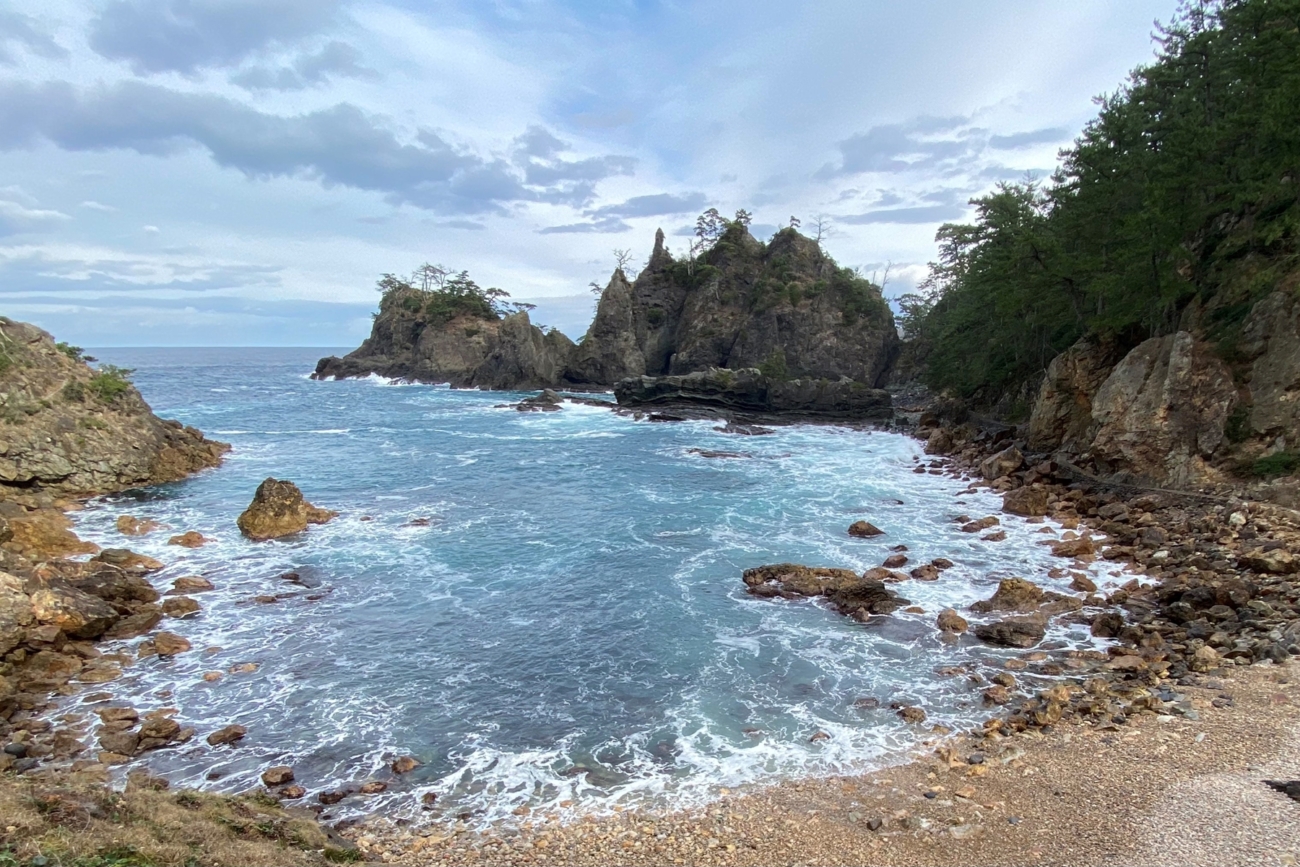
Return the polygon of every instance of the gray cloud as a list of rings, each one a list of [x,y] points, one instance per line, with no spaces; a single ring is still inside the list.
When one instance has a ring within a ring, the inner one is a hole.
[[[965,213],[963,208],[953,205],[933,205],[868,211],[860,214],[840,216],[836,218],[839,222],[856,225],[863,224],[921,224],[942,222],[960,219]]]
[[[1054,127],[1006,135],[995,135],[988,139],[989,148],[1004,150],[1016,149],[1041,144],[1068,141],[1071,137],[1071,130],[1064,128]]]
[[[0,236],[19,234],[48,230],[71,219],[68,215],[58,211],[27,207],[16,201],[0,199]]]
[[[959,132],[960,128],[969,122],[969,118],[957,117],[942,118],[922,116],[903,123],[876,126],[839,142],[841,161],[840,166],[826,166],[818,173],[821,177],[868,172],[893,173],[935,167],[977,151],[980,147],[970,137]]]
[[[36,19],[7,9],[0,8],[0,63],[16,63],[10,46],[15,44],[31,52],[45,57],[58,58],[67,56],[68,52],[43,30]]]
[[[235,65],[271,43],[289,43],[319,31],[333,18],[338,6],[337,0],[117,0],[106,5],[90,25],[89,44],[97,53],[109,59],[128,61],[137,72],[152,73],[171,71],[190,73],[202,67]]]
[[[290,67],[271,68],[262,66],[256,66],[231,76],[231,82],[248,90],[300,90],[324,83],[332,77],[373,78],[378,77],[377,72],[360,64],[360,54],[353,46],[337,41],[330,41],[317,52],[300,55]]]
[[[570,149],[570,144],[559,139],[546,129],[538,126],[530,126],[526,132],[514,140],[513,162],[524,171],[526,184],[542,186],[570,183],[575,185],[575,191],[610,176],[631,174],[637,161],[632,157],[609,155],[569,161],[559,156]],[[592,191],[586,190],[587,198]]]
[[[633,227],[616,217],[606,217],[590,222],[567,224],[547,227],[539,230],[539,234],[562,234],[619,233],[628,231]]]
[[[554,158],[519,166],[498,158],[487,159],[453,146],[431,130],[420,130],[414,142],[403,142],[376,118],[347,103],[298,116],[271,115],[217,95],[189,94],[135,81],[81,92],[66,83],[0,82],[0,149],[27,148],[45,139],[64,149],[78,151],[125,149],[152,155],[172,154],[200,146],[220,166],[236,169],[251,178],[294,177],[314,179],[326,187],[340,185],[384,194],[389,201],[450,213],[502,212],[507,203],[533,201],[583,206],[593,198],[595,181],[631,170],[631,158],[612,156],[570,161]]]
[[[707,201],[706,196],[701,192],[681,194],[653,194],[633,197],[621,203],[606,205],[586,212],[586,216],[597,218],[618,217],[637,217],[671,215],[682,213],[693,213],[702,210]]]

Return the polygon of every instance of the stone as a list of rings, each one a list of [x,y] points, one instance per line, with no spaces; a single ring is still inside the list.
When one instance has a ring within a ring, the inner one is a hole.
[[[231,724],[209,734],[206,739],[208,744],[213,746],[226,745],[232,745],[243,739],[247,733],[247,728],[241,725]]]
[[[1048,497],[1046,489],[1036,484],[1031,486],[1023,486],[1007,492],[1003,498],[1003,511],[1007,513],[1031,517],[1041,517],[1047,515]]]
[[[953,567],[955,564],[949,559],[940,557],[932,560],[930,565],[934,566],[937,570],[945,570]]]
[[[1093,618],[1090,629],[1092,636],[1104,638],[1113,638],[1119,635],[1125,624],[1123,616],[1119,612],[1110,611],[1100,613]]]
[[[850,525],[848,529],[848,534],[855,537],[866,538],[882,535],[885,532],[869,522],[863,520],[859,520]]]
[[[937,625],[939,629],[946,632],[959,633],[963,633],[967,631],[968,627],[968,622],[953,609],[949,608],[945,608],[939,614],[937,620]]]
[[[160,717],[145,721],[139,728],[139,738],[138,751],[145,751],[169,745],[178,741],[182,730],[181,726],[174,720],[164,717]]]
[[[908,562],[908,557],[904,554],[894,554],[886,558],[882,565],[885,569],[896,569],[904,565]]]
[[[1191,671],[1205,672],[1217,667],[1220,663],[1219,654],[1211,647],[1207,645],[1203,645],[1195,650],[1188,664]]]
[[[104,635],[104,639],[117,640],[137,637],[151,631],[161,622],[162,616],[161,607],[152,606],[141,606],[135,613],[119,619]]]
[[[295,800],[306,796],[306,790],[302,786],[296,785],[291,785],[279,790],[276,794],[280,798]]]
[[[932,564],[925,564],[910,571],[910,575],[913,579],[924,581],[936,581],[940,576],[940,570]]]
[[[164,564],[156,559],[122,548],[108,548],[101,551],[92,558],[91,563],[103,563],[134,574],[147,574],[158,571],[164,568]]]
[[[898,716],[906,722],[910,724],[919,724],[925,722],[927,715],[925,711],[921,708],[913,706],[906,706],[901,708],[897,712]]]
[[[190,650],[192,646],[188,640],[172,632],[162,631],[153,635],[153,644],[156,652],[161,656],[173,656]]]
[[[122,515],[117,518],[115,525],[117,530],[124,535],[133,536],[143,536],[162,527],[158,522],[151,519],[142,519],[129,515]]]
[[[0,572],[0,657],[24,642],[27,630],[36,626],[36,618],[30,597],[26,591],[24,582],[17,577],[5,572]]]
[[[1273,574],[1290,575],[1300,572],[1300,558],[1281,548],[1269,551],[1251,552],[1240,558],[1240,564],[1257,572]]]
[[[331,792],[319,792],[316,799],[323,805],[333,805],[342,801],[349,793],[345,791],[333,791]]]
[[[125,756],[135,755],[140,738],[137,733],[130,731],[104,731],[99,734],[98,739],[100,745],[107,751]]]
[[[1078,592],[1093,593],[1097,591],[1098,587],[1088,576],[1082,573],[1071,573],[1072,580],[1070,585],[1070,589]]]
[[[261,779],[264,784],[268,786],[280,786],[295,781],[294,773],[291,767],[287,766],[275,766],[264,771],[261,775]]]
[[[7,533],[10,537],[5,544],[6,548],[34,561],[96,553],[99,549],[97,545],[82,540],[71,531],[72,521],[56,509],[39,509],[6,519]],[[0,458],[0,481],[3,481],[4,458]],[[33,444],[32,449],[37,450],[43,447]],[[0,333],[4,328],[0,324]]]
[[[279,538],[301,532],[310,524],[324,524],[338,513],[318,508],[305,501],[301,492],[292,482],[268,478],[259,485],[251,504],[238,518],[237,523],[242,533],[256,542]]]
[[[210,540],[197,531],[187,531],[181,534],[172,536],[168,540],[167,544],[193,549],[201,547]]]
[[[991,599],[979,601],[971,605],[971,610],[982,613],[992,611],[1033,611],[1044,601],[1044,591],[1036,585],[1022,578],[1012,577],[1000,581],[997,590]]]
[[[999,530],[992,533],[987,534],[981,537],[981,541],[992,542],[999,542],[1007,540],[1007,533],[1003,530]]]
[[[1006,476],[1022,467],[1024,463],[1023,454],[1013,445],[985,459],[980,465],[980,471],[984,478],[991,481]]]
[[[51,579],[46,585],[34,591],[30,596],[32,616],[37,623],[55,625],[68,637],[80,639],[95,639],[101,637],[118,618],[118,612],[103,600],[82,591],[59,579]]]
[[[890,613],[911,603],[889,589],[884,582],[868,573],[861,577],[851,570],[786,564],[775,564],[746,570],[742,577],[748,593],[763,598],[781,597],[786,598],[822,596],[842,614],[858,617]]]
[[[981,519],[965,523],[961,528],[962,532],[971,533],[981,532],[989,528],[1000,524],[1000,520],[992,515]]]
[[[1295,448],[1290,441],[1300,429],[1300,410],[1294,397],[1300,390],[1300,308],[1291,292],[1278,289],[1256,302],[1242,326],[1240,350],[1251,363],[1249,384],[1252,401],[1248,418],[1251,433],[1259,437],[1272,438],[1286,435],[1289,447]]]
[[[416,768],[420,766],[421,762],[410,756],[405,756],[395,759],[390,766],[392,772],[399,775],[403,775],[412,771]]]
[[[197,576],[184,576],[176,579],[173,583],[173,590],[179,593],[194,593],[210,591],[214,589],[214,586],[208,579]]]
[[[151,603],[159,600],[159,594],[149,581],[137,573],[105,564],[92,566],[93,571],[70,577],[68,582],[77,589],[103,600],[120,610],[131,610],[137,607],[134,603]]]
[[[177,618],[185,618],[200,612],[200,606],[198,602],[188,597],[182,596],[166,598],[162,604],[162,612],[167,616]]]
[[[97,715],[105,722],[129,722],[133,724],[139,720],[139,713],[135,708],[129,707],[108,707],[96,711]]]
[[[388,783],[381,781],[369,781],[361,785],[358,790],[360,794],[367,795],[371,795],[381,793],[388,788]]]
[[[1054,556],[1075,558],[1092,555],[1095,551],[1095,547],[1092,541],[1086,537],[1081,539],[1065,540],[1051,543],[1051,552]]]
[[[1025,648],[1032,647],[1043,639],[1046,633],[1046,618],[1040,615],[1018,617],[1011,617],[992,623],[978,625],[975,629],[975,636],[988,643],[1006,647]]]

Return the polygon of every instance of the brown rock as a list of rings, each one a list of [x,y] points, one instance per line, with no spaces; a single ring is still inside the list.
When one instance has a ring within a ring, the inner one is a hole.
[[[139,743],[139,734],[129,731],[106,731],[100,733],[98,739],[100,745],[107,751],[129,757],[135,754]]]
[[[933,581],[938,579],[940,575],[940,570],[932,564],[926,564],[913,569],[910,573],[911,577],[917,580],[926,581]]]
[[[416,768],[420,766],[420,762],[414,758],[409,756],[404,756],[398,758],[391,763],[391,770],[396,774],[402,775],[408,773]]]
[[[288,766],[275,766],[264,771],[261,775],[261,779],[264,784],[268,786],[278,786],[293,782],[295,778],[292,768]]]
[[[140,727],[138,751],[144,751],[154,749],[174,743],[178,740],[182,730],[180,725],[174,720],[164,717],[159,717],[145,721]]]
[[[953,567],[955,564],[949,559],[940,557],[932,560],[930,565],[934,566],[937,569],[942,571]]]
[[[207,579],[197,576],[184,576],[176,579],[173,583],[173,590],[180,593],[193,593],[209,591],[214,589],[214,585]]]
[[[1217,652],[1206,644],[1196,650],[1193,654],[1188,664],[1192,671],[1205,672],[1219,666],[1219,657]]]
[[[129,707],[109,707],[101,709],[96,712],[99,717],[105,722],[110,722],[125,721],[134,724],[139,718],[139,713],[135,708]]]
[[[172,536],[168,540],[168,544],[189,548],[198,548],[210,541],[200,533],[196,531],[187,531],[184,533]]]
[[[1072,580],[1069,588],[1077,592],[1092,593],[1097,591],[1097,585],[1086,575],[1082,573],[1071,573]]]
[[[971,610],[980,613],[999,610],[1018,611],[1033,611],[1044,601],[1044,594],[1041,588],[1022,578],[1013,577],[1001,580],[994,596],[987,600],[979,601],[971,605]]]
[[[1054,556],[1067,557],[1079,557],[1091,555],[1095,550],[1094,544],[1089,538],[1072,539],[1051,543],[1051,551]]]
[[[110,565],[131,573],[140,574],[146,574],[159,571],[165,567],[161,561],[121,548],[109,548],[99,552],[91,561]]]
[[[162,612],[169,617],[182,618],[188,617],[201,611],[199,603],[191,598],[183,596],[167,598],[162,604]]]
[[[159,594],[149,581],[140,575],[117,567],[104,564],[97,564],[93,562],[86,566],[91,570],[79,575],[69,577],[69,583],[79,590],[104,600],[120,610],[136,608],[134,603],[151,603],[158,600]]]
[[[367,795],[371,795],[381,793],[388,788],[388,783],[381,781],[371,781],[362,784],[358,790],[360,794]]]
[[[325,523],[338,513],[319,509],[304,500],[302,493],[292,482],[268,478],[259,486],[249,507],[238,519],[238,526],[245,536],[256,541],[275,539],[303,531],[311,523]]]
[[[1046,630],[1046,618],[1040,615],[1032,615],[1023,617],[1012,617],[989,624],[983,624],[976,627],[975,634],[981,640],[991,644],[1009,647],[1025,648],[1033,646],[1044,638]]]
[[[206,740],[212,746],[233,744],[244,738],[248,731],[246,727],[235,724],[231,724],[209,734]]]
[[[232,674],[243,674],[256,672],[260,666],[256,663],[250,662],[235,664],[228,670]]]
[[[16,576],[0,571],[0,657],[23,642],[29,629],[36,627],[36,619],[32,607],[32,601],[25,588],[24,582]]]
[[[848,529],[848,535],[856,537],[865,538],[883,535],[884,531],[864,520],[859,520],[850,525]]]
[[[73,522],[62,513],[54,509],[39,509],[20,516],[7,518],[8,529],[11,536],[5,547],[32,560],[46,560],[98,552],[99,547],[92,543],[83,541],[70,530]]]
[[[287,799],[298,799],[306,796],[306,790],[302,786],[296,785],[291,785],[280,790],[276,793],[279,797]]]
[[[1024,463],[1024,458],[1021,452],[1013,445],[991,456],[983,461],[980,466],[981,473],[987,481],[1000,478],[1018,470]]]
[[[984,518],[966,523],[961,528],[962,532],[973,533],[981,532],[993,526],[1000,524],[1000,520],[993,516],[988,516]]]
[[[1008,703],[1011,698],[1010,690],[1005,686],[999,684],[991,686],[984,690],[982,696],[984,703],[990,705],[1003,705]]]
[[[921,708],[913,706],[906,706],[898,710],[897,715],[909,724],[916,724],[923,723],[927,718],[926,712]]]
[[[96,639],[103,635],[118,618],[117,612],[109,604],[58,579],[54,579],[30,595],[32,615],[38,623],[55,625],[66,635],[72,638]]]
[[[980,538],[982,541],[995,542],[1005,541],[1007,537],[1007,533],[1003,530],[999,530],[992,533],[987,534]]]
[[[950,608],[946,608],[941,611],[937,619],[937,625],[939,629],[946,632],[963,633],[967,631],[968,627],[967,621],[963,618],[954,610]]]
[[[222,672],[213,670],[203,673],[202,679],[206,682],[217,682],[224,676]]]
[[[133,536],[142,536],[162,527],[159,523],[151,519],[142,520],[130,515],[120,515],[116,521],[116,529],[124,535]]]
[[[1081,451],[1088,443],[1088,433],[1092,423],[1092,401],[1098,390],[1122,355],[1122,350],[1112,342],[1085,337],[1057,356],[1049,364],[1032,410],[1028,438],[1030,449],[1041,452],[1051,452],[1063,447],[1069,451]]]
[[[764,598],[781,597],[785,598],[823,596],[841,613],[853,616],[862,610],[867,614],[887,614],[910,603],[887,588],[882,580],[875,577],[860,576],[851,570],[819,567],[810,567],[794,564],[776,564],[745,570],[743,579],[750,594]]]
[[[1046,489],[1036,484],[1031,486],[1025,486],[1008,491],[1003,497],[1003,511],[1012,514],[1031,517],[1039,517],[1047,515],[1048,497]]]
[[[896,569],[904,565],[908,562],[908,557],[904,554],[894,554],[886,558],[882,565],[885,569]]]
[[[327,806],[339,803],[349,794],[345,791],[334,791],[332,792],[324,792],[318,793],[317,798],[320,803]]]
[[[153,644],[156,652],[161,656],[171,656],[188,651],[192,648],[191,643],[183,637],[171,632],[162,631],[153,636]]]
[[[104,635],[105,639],[117,640],[137,637],[146,633],[155,628],[162,619],[162,610],[156,606],[142,606],[146,610],[140,610],[117,621]]]

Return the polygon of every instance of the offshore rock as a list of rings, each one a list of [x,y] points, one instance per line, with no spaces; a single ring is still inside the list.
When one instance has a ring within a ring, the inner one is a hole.
[[[763,598],[823,597],[841,613],[861,619],[873,614],[888,614],[911,603],[887,587],[882,580],[859,575],[852,570],[820,567],[811,567],[795,564],[774,564],[746,570],[742,577],[748,593]]]
[[[337,512],[318,508],[306,501],[297,486],[289,481],[269,478],[260,484],[249,507],[237,520],[238,527],[245,536],[258,542],[294,534],[305,530],[309,524],[323,524],[336,516]]]
[[[218,465],[229,445],[208,440],[197,430],[157,418],[134,386],[120,376],[94,370],[72,350],[61,350],[49,334],[34,326],[0,317],[0,339],[7,363],[0,367],[0,488],[9,498],[22,501],[39,489],[60,496],[101,494],[182,479],[194,471]]]
[[[645,376],[619,381],[614,389],[616,399],[621,407],[675,406],[696,407],[717,411],[855,419],[886,419],[892,415],[891,397],[886,390],[872,388],[853,380],[777,380],[769,378],[756,369],[710,369],[689,374],[654,377]]]

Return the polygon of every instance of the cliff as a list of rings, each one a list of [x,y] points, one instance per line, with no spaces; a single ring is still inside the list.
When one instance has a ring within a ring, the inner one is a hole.
[[[0,499],[27,499],[43,491],[55,496],[93,495],[178,480],[197,470],[218,465],[229,445],[207,439],[196,429],[158,418],[122,372],[107,366],[96,372],[80,357],[79,350],[59,343],[39,328],[0,317]]]
[[[772,379],[849,379],[873,387],[882,385],[900,346],[892,314],[876,286],[835,264],[816,243],[792,229],[783,229],[766,245],[755,239],[742,224],[731,223],[718,241],[694,262],[676,260],[665,250],[663,231],[657,233],[654,249],[646,267],[632,283],[617,270],[602,294],[592,326],[575,351],[565,376],[571,383],[610,384],[629,377],[679,375],[715,368],[762,368]]]
[[[755,369],[711,369],[680,375],[631,377],[620,381],[614,389],[619,406],[633,409],[673,407],[705,410],[708,414],[779,415],[822,419],[883,421],[893,416],[890,393],[849,379],[772,379]]]

